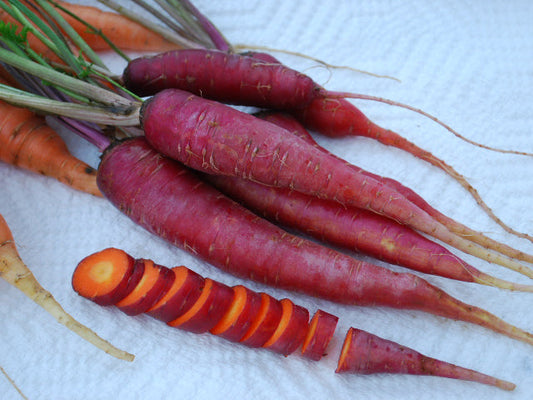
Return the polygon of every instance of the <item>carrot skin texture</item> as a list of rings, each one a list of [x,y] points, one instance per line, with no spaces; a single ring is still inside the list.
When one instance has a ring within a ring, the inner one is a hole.
[[[303,342],[302,347],[302,355],[305,357],[314,361],[318,361],[326,354],[328,346],[334,334],[339,318],[334,315],[321,310],[317,310],[309,325],[310,327],[306,337]]]
[[[297,229],[319,240],[354,251],[363,253],[386,262],[422,272],[473,283],[482,273],[463,261],[442,246],[426,238],[415,231],[390,219],[369,211],[351,207],[346,207],[334,202],[310,196],[283,188],[271,187],[244,179],[206,174],[203,178],[229,197],[239,202],[259,215],[293,229]]]
[[[240,206],[210,186],[198,179],[197,175],[177,162],[163,156],[148,145],[144,138],[136,138],[119,143],[104,153],[99,169],[98,184],[105,196],[131,219],[152,233],[229,273],[266,284],[346,304],[361,305],[380,305],[396,308],[415,309],[480,325],[533,345],[533,335],[508,324],[484,310],[465,304],[413,274],[394,272],[344,255],[304,239],[293,236]]]
[[[266,69],[263,61],[250,57],[244,57],[219,51],[208,51],[200,49],[183,49],[135,59],[129,62],[123,73],[124,85],[139,96],[150,96],[168,88],[181,89],[208,98],[215,98],[221,102],[233,104],[244,104],[279,109],[292,108],[296,105],[309,103],[314,97],[317,86],[310,78],[296,71],[278,64]],[[235,79],[227,79],[230,75]]]
[[[414,350],[358,329],[350,328],[347,334],[336,371],[338,373],[372,374],[379,373],[389,373],[437,376],[476,382],[499,387],[505,390],[513,390],[516,385],[487,375],[426,356]]]
[[[194,303],[200,295],[204,284],[204,279],[197,273],[185,267],[184,266],[172,268],[176,275],[173,285],[180,285],[175,292],[171,286],[166,295],[161,298],[159,302],[150,309],[146,311],[147,314],[166,323],[174,320],[185,313]],[[178,282],[176,268],[179,268],[185,271],[186,275],[185,279],[182,283]]]

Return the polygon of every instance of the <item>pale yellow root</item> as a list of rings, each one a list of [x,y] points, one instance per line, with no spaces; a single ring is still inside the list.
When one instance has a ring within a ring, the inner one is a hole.
[[[67,313],[48,291],[43,288],[29,269],[23,262],[19,255],[6,222],[0,214],[0,277],[23,292],[31,299],[47,311],[60,323],[105,352],[119,359],[129,361],[133,361],[134,357],[133,355],[117,348],[107,341],[103,339],[90,329],[77,321],[71,315]]]
[[[6,378],[14,388],[20,395],[23,399],[28,400],[28,399],[18,387],[14,381],[0,365],[0,370]]]

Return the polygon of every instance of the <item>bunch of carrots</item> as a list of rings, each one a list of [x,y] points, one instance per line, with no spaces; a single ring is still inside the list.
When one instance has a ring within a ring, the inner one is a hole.
[[[103,38],[116,35],[97,28],[104,18],[124,19],[117,14],[60,3],[57,13],[38,2],[40,12],[56,19],[59,29],[49,31],[29,3],[15,1],[3,8],[10,25],[4,24],[0,57],[5,67],[4,114],[21,112],[21,123],[1,128],[1,160],[57,178],[75,188],[104,197],[143,228],[221,269],[243,278],[345,304],[413,309],[476,324],[533,345],[533,335],[510,324],[484,310],[459,301],[415,274],[395,272],[288,232],[286,227],[314,236],[317,240],[425,273],[512,290],[533,292],[533,286],[505,281],[482,272],[428,237],[444,242],[455,249],[532,277],[533,256],[498,242],[438,212],[412,190],[391,179],[372,174],[333,155],[314,142],[309,130],[333,136],[366,135],[409,151],[438,166],[462,183],[500,225],[507,226],[486,207],[475,191],[454,169],[393,133],[374,124],[346,98],[378,99],[357,94],[330,92],[300,72],[288,68],[266,53],[236,54],[218,30],[188,1],[181,2],[184,10],[194,17],[194,26],[185,25],[188,34],[180,39],[130,23],[147,41],[131,49],[132,30],[113,44]],[[319,311],[310,323],[309,312],[287,299],[279,301],[241,286],[230,288],[183,267],[169,269],[113,249],[81,261],[73,276],[74,290],[101,305],[115,305],[128,314],[148,313],[171,326],[219,335],[233,341],[267,348],[288,355],[303,345],[303,354],[318,361],[327,349],[337,318]],[[380,372],[425,373],[479,381],[510,390],[514,385],[431,359],[353,328],[346,336],[336,372]],[[55,116],[63,124],[93,143],[103,154],[97,171],[73,158],[40,116],[20,107],[30,107]],[[155,56],[132,59],[120,78],[109,73],[93,51],[110,48],[158,52]],[[227,104],[259,107],[268,111],[251,115]],[[58,149],[50,159],[34,157],[35,152],[48,153],[47,145]],[[45,90],[30,77],[45,78],[54,88]],[[39,28],[33,31],[17,16],[21,12]],[[379,345],[387,349],[384,353],[360,354]],[[108,135],[110,126],[128,138]],[[531,240],[531,236],[506,228],[514,234]],[[12,28],[22,23],[24,35]],[[35,91],[31,96],[16,87]],[[264,330],[260,340],[251,340]],[[263,323],[271,313],[271,323]],[[407,358],[418,362],[405,364]]]

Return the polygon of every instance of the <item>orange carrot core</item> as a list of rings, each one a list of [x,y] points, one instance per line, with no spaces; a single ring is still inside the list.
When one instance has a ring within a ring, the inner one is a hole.
[[[110,248],[87,257],[79,263],[73,275],[72,283],[74,290],[84,297],[89,298],[93,298],[105,295],[110,293],[117,288],[125,276],[130,272],[132,267],[129,256],[124,251],[114,248]]]

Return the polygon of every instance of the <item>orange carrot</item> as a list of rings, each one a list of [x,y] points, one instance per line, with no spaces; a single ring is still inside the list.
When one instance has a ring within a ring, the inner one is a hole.
[[[90,25],[96,28],[119,48],[123,50],[148,51],[159,52],[178,48],[179,46],[163,38],[163,37],[149,29],[117,13],[104,11],[96,7],[70,3],[62,1],[57,1],[59,5]],[[91,32],[89,28],[84,24],[66,13],[62,12],[62,14],[65,19],[89,45],[93,50],[97,51],[110,50],[109,46],[97,32]]]
[[[39,283],[33,274],[21,259],[16,247],[12,234],[4,218],[0,214],[0,276],[12,285],[20,290],[36,303],[48,312],[60,323],[64,325],[77,334],[105,352],[117,358],[129,361],[133,361],[134,356],[130,354],[118,349],[97,335],[91,330],[77,321],[60,306],[51,293],[44,289]]]
[[[350,328],[346,336],[338,362],[337,373],[355,373],[359,374],[392,373],[419,375],[431,375],[477,382],[498,387],[505,390],[514,390],[515,384],[505,381],[468,369],[461,367],[423,355],[414,350],[358,329]]]
[[[179,48],[179,46],[171,42],[149,29],[117,13],[105,11],[95,7],[58,1],[59,5],[98,30],[93,31],[86,25],[67,13],[59,10],[61,15],[94,51],[103,51],[112,49],[102,37],[100,33],[109,39],[114,45],[123,50],[146,51],[159,52]],[[28,33],[27,38],[28,44],[34,51],[51,60],[58,61],[58,57],[42,42],[34,34]],[[0,9],[0,17],[3,22],[19,25],[7,12]]]
[[[61,136],[50,127],[42,117],[38,116],[28,109],[13,106],[0,100],[0,160],[12,165],[54,178],[75,189],[89,193],[96,196],[102,196],[96,184],[96,170],[87,164],[78,159],[71,154]],[[0,83],[6,82],[0,78]]]

